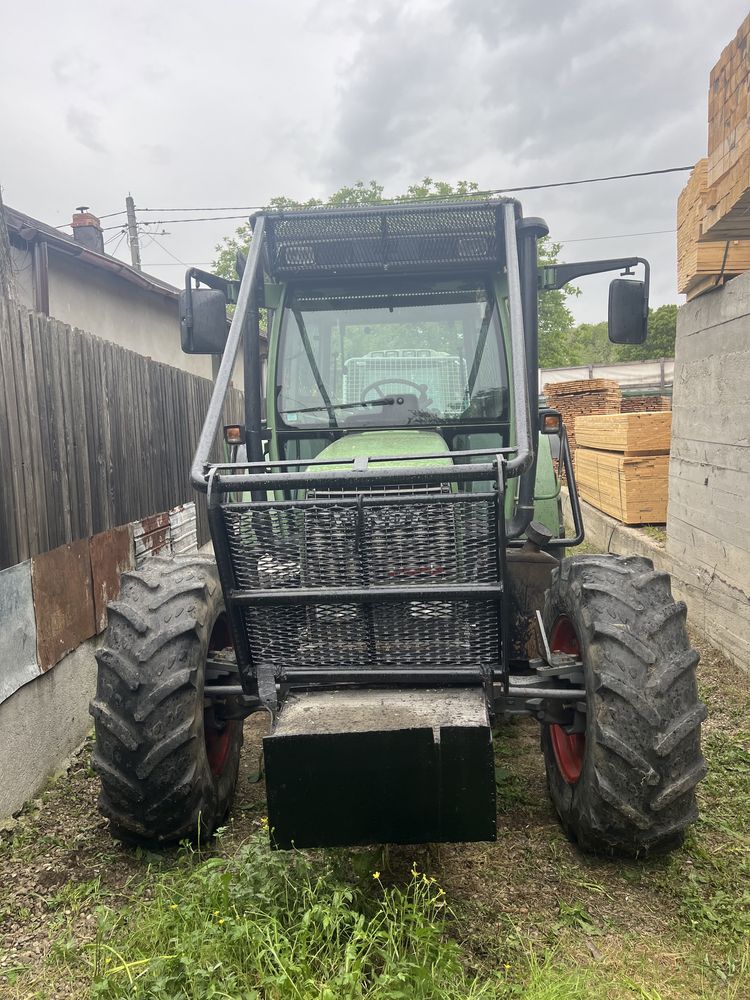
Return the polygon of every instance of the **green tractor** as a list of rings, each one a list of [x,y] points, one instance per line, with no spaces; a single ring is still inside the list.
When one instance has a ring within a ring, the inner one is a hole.
[[[538,719],[551,799],[566,831],[586,851],[634,856],[674,847],[696,816],[695,786],[704,775],[695,669],[698,659],[687,638],[685,605],[672,599],[669,577],[642,557],[565,556],[584,536],[567,436],[558,412],[538,407],[538,297],[584,274],[620,270],[609,289],[609,334],[616,343],[643,343],[648,313],[648,264],[639,257],[538,267],[537,243],[548,227],[538,218],[524,218],[517,200],[498,198],[259,213],[238,283],[191,269],[181,299],[183,350],[224,355],[190,477],[206,496],[215,558],[154,559],[124,577],[99,656],[94,766],[102,782],[100,806],[118,839],[149,843],[210,836],[232,808],[245,717],[262,709],[271,719],[263,747],[270,835],[274,847],[492,840],[497,836],[493,744],[512,715]],[[225,461],[210,460],[222,431],[223,403],[243,346],[245,425],[225,427]],[[559,466],[565,467],[574,526],[566,538],[560,510]],[[265,311],[269,359],[261,364],[260,310]],[[235,305],[227,332],[226,303]]]

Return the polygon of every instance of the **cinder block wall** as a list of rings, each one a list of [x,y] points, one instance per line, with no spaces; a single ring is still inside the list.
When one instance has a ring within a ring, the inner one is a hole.
[[[679,308],[677,324],[667,532],[667,554],[680,564],[681,588],[690,604],[691,620],[736,663],[750,670],[750,271]]]

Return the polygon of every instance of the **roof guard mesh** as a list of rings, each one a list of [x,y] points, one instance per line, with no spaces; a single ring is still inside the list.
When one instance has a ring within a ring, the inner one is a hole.
[[[449,268],[453,271],[481,267],[496,267],[503,261],[501,201],[493,202],[464,202],[400,206],[376,206],[364,209],[320,209],[270,213],[266,218],[267,267],[272,277],[281,279],[319,275],[350,275],[370,273],[432,271]]]

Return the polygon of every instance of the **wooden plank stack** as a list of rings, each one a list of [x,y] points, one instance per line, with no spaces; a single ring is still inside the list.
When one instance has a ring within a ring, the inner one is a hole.
[[[616,381],[607,379],[584,379],[564,382],[546,383],[543,388],[545,398],[549,406],[560,411],[567,430],[571,451],[576,447],[575,425],[577,418],[585,415],[606,414],[616,414],[620,412],[621,396],[620,386]]]
[[[734,39],[727,45],[710,74],[708,105],[708,157],[697,164],[678,202],[678,288],[690,299],[710,290],[727,279],[750,269],[748,258],[750,234],[750,13],[742,23]]]
[[[672,405],[672,400],[670,396],[664,395],[639,395],[637,396],[623,396],[621,403],[621,413],[646,412],[660,412],[671,411]]]
[[[717,283],[717,277],[729,278],[750,269],[750,240],[732,240],[728,245],[726,240],[714,242],[700,242],[704,229],[708,199],[708,184],[707,180],[708,160],[704,158],[696,164],[685,187],[678,198],[677,225],[677,250],[678,290],[687,296],[689,300]]]
[[[628,525],[666,523],[669,453],[671,434],[671,412],[652,412],[578,417],[575,430],[578,444],[575,456],[576,482],[581,499]]]

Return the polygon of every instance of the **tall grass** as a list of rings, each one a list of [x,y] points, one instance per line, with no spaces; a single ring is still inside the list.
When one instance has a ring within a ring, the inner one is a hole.
[[[366,1000],[447,998],[489,1000],[500,995],[501,980],[480,982],[462,968],[460,947],[447,934],[450,916],[443,891],[434,880],[413,868],[409,882],[401,887],[387,886],[377,872],[358,882],[347,882],[330,861],[314,862],[306,854],[272,854],[259,834],[229,859],[216,857],[203,860],[187,849],[177,870],[157,876],[149,899],[124,910],[104,912],[94,955],[94,995],[109,998],[147,998],[155,1000],[226,998],[233,1000]]]

